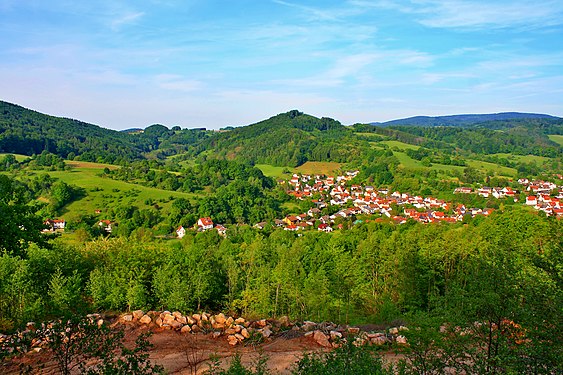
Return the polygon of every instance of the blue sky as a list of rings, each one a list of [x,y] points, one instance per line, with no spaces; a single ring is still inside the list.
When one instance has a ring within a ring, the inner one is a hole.
[[[332,117],[345,124],[387,120],[417,115],[438,115],[513,111],[546,113],[563,117],[563,0],[350,0],[346,1],[238,0],[140,0],[134,1],[0,0],[0,99],[54,115],[75,118],[113,129],[122,129],[160,123],[170,126],[217,128],[250,124],[294,108],[316,116]]]

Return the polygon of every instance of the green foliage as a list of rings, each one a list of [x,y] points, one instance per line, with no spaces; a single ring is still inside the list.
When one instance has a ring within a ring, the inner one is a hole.
[[[44,227],[42,220],[36,214],[39,207],[37,203],[31,202],[29,197],[26,193],[25,187],[14,180],[4,175],[0,175],[0,216],[3,220],[0,220],[0,253],[25,257],[25,250],[30,243],[46,244],[47,237],[41,235],[41,231]]]
[[[209,375],[266,375],[271,374],[267,368],[267,357],[262,354],[261,353],[253,367],[256,369],[254,369],[245,367],[242,363],[242,358],[240,354],[236,353],[233,357],[230,364],[228,368],[224,370],[220,368],[218,358],[213,358],[209,368],[204,374]]]
[[[353,337],[349,337],[347,341],[343,345],[336,349],[329,352],[305,353],[297,363],[292,371],[292,375],[330,375],[334,374],[355,375],[375,375],[394,374],[391,370],[386,369],[382,363],[380,356],[369,347],[355,346]]]

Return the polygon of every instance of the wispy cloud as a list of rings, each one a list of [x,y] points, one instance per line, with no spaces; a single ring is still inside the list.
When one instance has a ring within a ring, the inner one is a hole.
[[[113,18],[110,23],[110,26],[113,31],[117,31],[123,26],[128,24],[132,24],[136,22],[142,17],[146,14],[143,12],[130,12],[118,16],[118,17]]]

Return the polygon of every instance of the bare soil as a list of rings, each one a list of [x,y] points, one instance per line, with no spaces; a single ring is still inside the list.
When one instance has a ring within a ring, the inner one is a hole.
[[[150,358],[152,362],[163,366],[168,374],[179,374],[183,375],[202,374],[209,369],[211,358],[216,357],[222,368],[226,368],[237,353],[241,355],[243,365],[253,367],[261,354],[268,358],[267,365],[274,374],[290,374],[293,366],[305,353],[318,352],[327,350],[316,343],[311,336],[307,337],[301,333],[287,332],[268,339],[264,342],[256,345],[238,345],[234,347],[229,345],[225,336],[215,337],[211,334],[183,334],[179,332],[157,328],[140,327],[131,325],[125,327],[125,344],[132,347],[139,334],[151,330],[153,334],[149,341],[154,345],[150,352]],[[0,374],[20,374],[20,364],[31,365],[34,370],[30,373],[37,374],[59,374],[56,364],[50,354],[44,351],[39,353],[31,353],[16,361],[0,363]],[[397,357],[393,352],[383,353],[385,361],[396,361]]]

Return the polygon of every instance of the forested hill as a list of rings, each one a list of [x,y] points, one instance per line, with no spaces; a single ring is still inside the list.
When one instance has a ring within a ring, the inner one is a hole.
[[[506,113],[486,114],[468,114],[444,116],[438,116],[434,117],[428,116],[419,116],[389,121],[381,123],[372,123],[372,125],[383,126],[383,127],[400,125],[401,126],[422,126],[426,127],[441,126],[453,126],[468,127],[491,122],[496,121],[531,120],[543,119],[560,120],[560,118],[548,115],[531,113],[507,112]]]
[[[351,137],[353,130],[330,118],[318,118],[303,113],[296,110],[292,110],[251,125],[237,128],[214,135],[200,144],[197,153],[211,153],[216,157],[234,158],[251,161],[257,163],[264,163],[281,166],[297,166],[309,161],[324,161],[347,162],[359,155],[360,151],[354,137]]]
[[[11,103],[0,101],[0,152],[29,155],[38,154],[45,150],[66,158],[71,158],[75,155],[80,155],[81,160],[94,161],[114,162],[118,159],[132,160],[140,157],[143,149],[132,142],[129,135],[76,120],[46,115]]]

